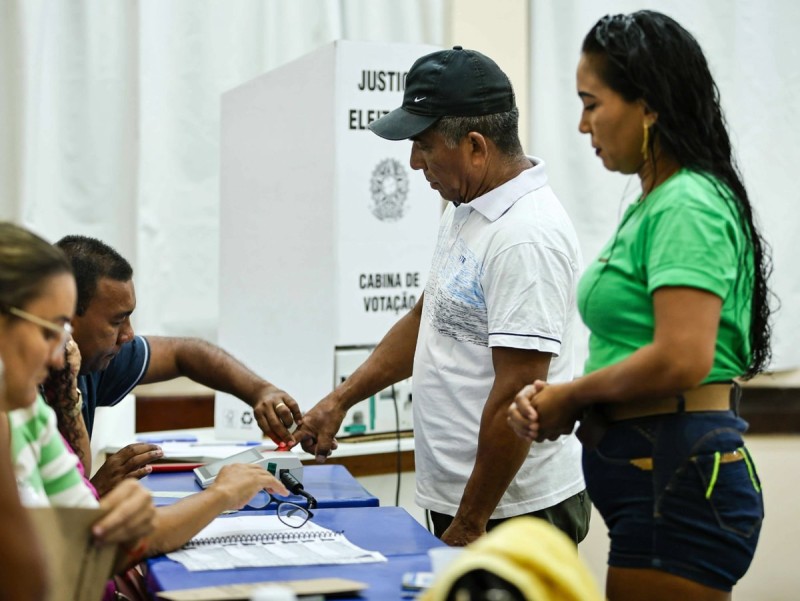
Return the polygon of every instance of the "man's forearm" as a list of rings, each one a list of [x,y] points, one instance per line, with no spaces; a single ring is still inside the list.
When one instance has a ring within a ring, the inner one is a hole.
[[[422,299],[415,308],[398,321],[387,333],[368,358],[355,372],[332,393],[341,406],[348,409],[360,401],[380,392],[389,386],[412,375],[413,363],[420,322]]]
[[[255,404],[261,395],[277,387],[255,373],[231,355],[222,349],[203,340],[194,338],[172,338],[148,337],[152,352],[152,359],[143,383],[150,383],[184,376],[207,387],[234,395],[251,405]]]
[[[455,519],[469,525],[472,528],[483,529],[512,481],[525,460],[530,447],[529,443],[515,436],[506,423],[505,409],[491,419],[491,423],[482,423],[475,464],[464,491]]]
[[[292,443],[300,443],[306,452],[314,454],[318,462],[324,462],[327,457],[336,447],[335,437],[348,409],[357,403],[377,393],[393,383],[411,375],[421,315],[422,299],[420,299],[414,309],[399,320],[385,336],[363,364],[341,384],[302,416],[300,428],[293,433]]]
[[[506,348],[494,348],[492,352],[495,372],[495,379],[482,413],[475,464],[468,480],[454,521],[466,530],[482,530],[502,497],[527,457],[531,444],[514,435],[507,422],[507,409],[517,392],[526,384],[537,378],[546,378],[550,362],[550,354],[527,350]]]
[[[253,406],[264,393],[277,388],[273,384],[256,374],[239,361],[222,349],[201,340],[196,340],[192,348],[187,348],[179,355],[178,359],[182,374],[197,382],[214,389],[231,394]]]

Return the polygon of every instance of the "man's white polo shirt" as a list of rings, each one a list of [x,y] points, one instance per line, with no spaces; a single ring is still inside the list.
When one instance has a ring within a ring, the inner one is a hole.
[[[548,185],[543,161],[529,156],[534,165],[510,181],[467,204],[449,205],[442,216],[437,245],[426,290],[413,371],[413,389],[417,498],[419,506],[454,516],[475,461],[481,415],[494,380],[491,347],[510,347],[552,353],[548,382],[571,381],[575,371],[572,346],[577,317],[575,298],[581,262],[577,237],[568,216]],[[510,517],[550,507],[584,489],[579,443],[573,434],[547,443],[536,443],[497,507],[491,519]]]

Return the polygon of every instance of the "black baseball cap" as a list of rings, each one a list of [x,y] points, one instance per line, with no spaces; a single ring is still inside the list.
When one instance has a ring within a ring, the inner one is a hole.
[[[391,140],[407,139],[422,133],[443,116],[478,116],[511,111],[515,105],[513,89],[507,76],[492,59],[474,50],[465,50],[459,45],[450,50],[437,51],[419,58],[412,66],[407,75],[405,91],[402,106],[368,125],[369,129],[381,137]]]

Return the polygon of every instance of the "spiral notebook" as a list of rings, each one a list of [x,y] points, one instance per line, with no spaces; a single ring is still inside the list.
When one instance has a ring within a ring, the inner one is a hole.
[[[274,515],[222,517],[216,519],[199,533],[181,549],[166,556],[180,563],[189,571],[237,569],[241,568],[342,564],[385,562],[386,558],[380,553],[363,549],[351,543],[343,533],[335,532],[310,522],[299,528],[292,528],[284,524]]]

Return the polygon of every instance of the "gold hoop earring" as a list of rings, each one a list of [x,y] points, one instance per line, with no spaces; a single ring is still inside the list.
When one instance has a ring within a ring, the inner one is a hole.
[[[641,149],[641,153],[643,156],[644,161],[648,161],[649,151],[649,139],[650,135],[649,131],[649,127],[645,121],[643,124],[643,141]]]

